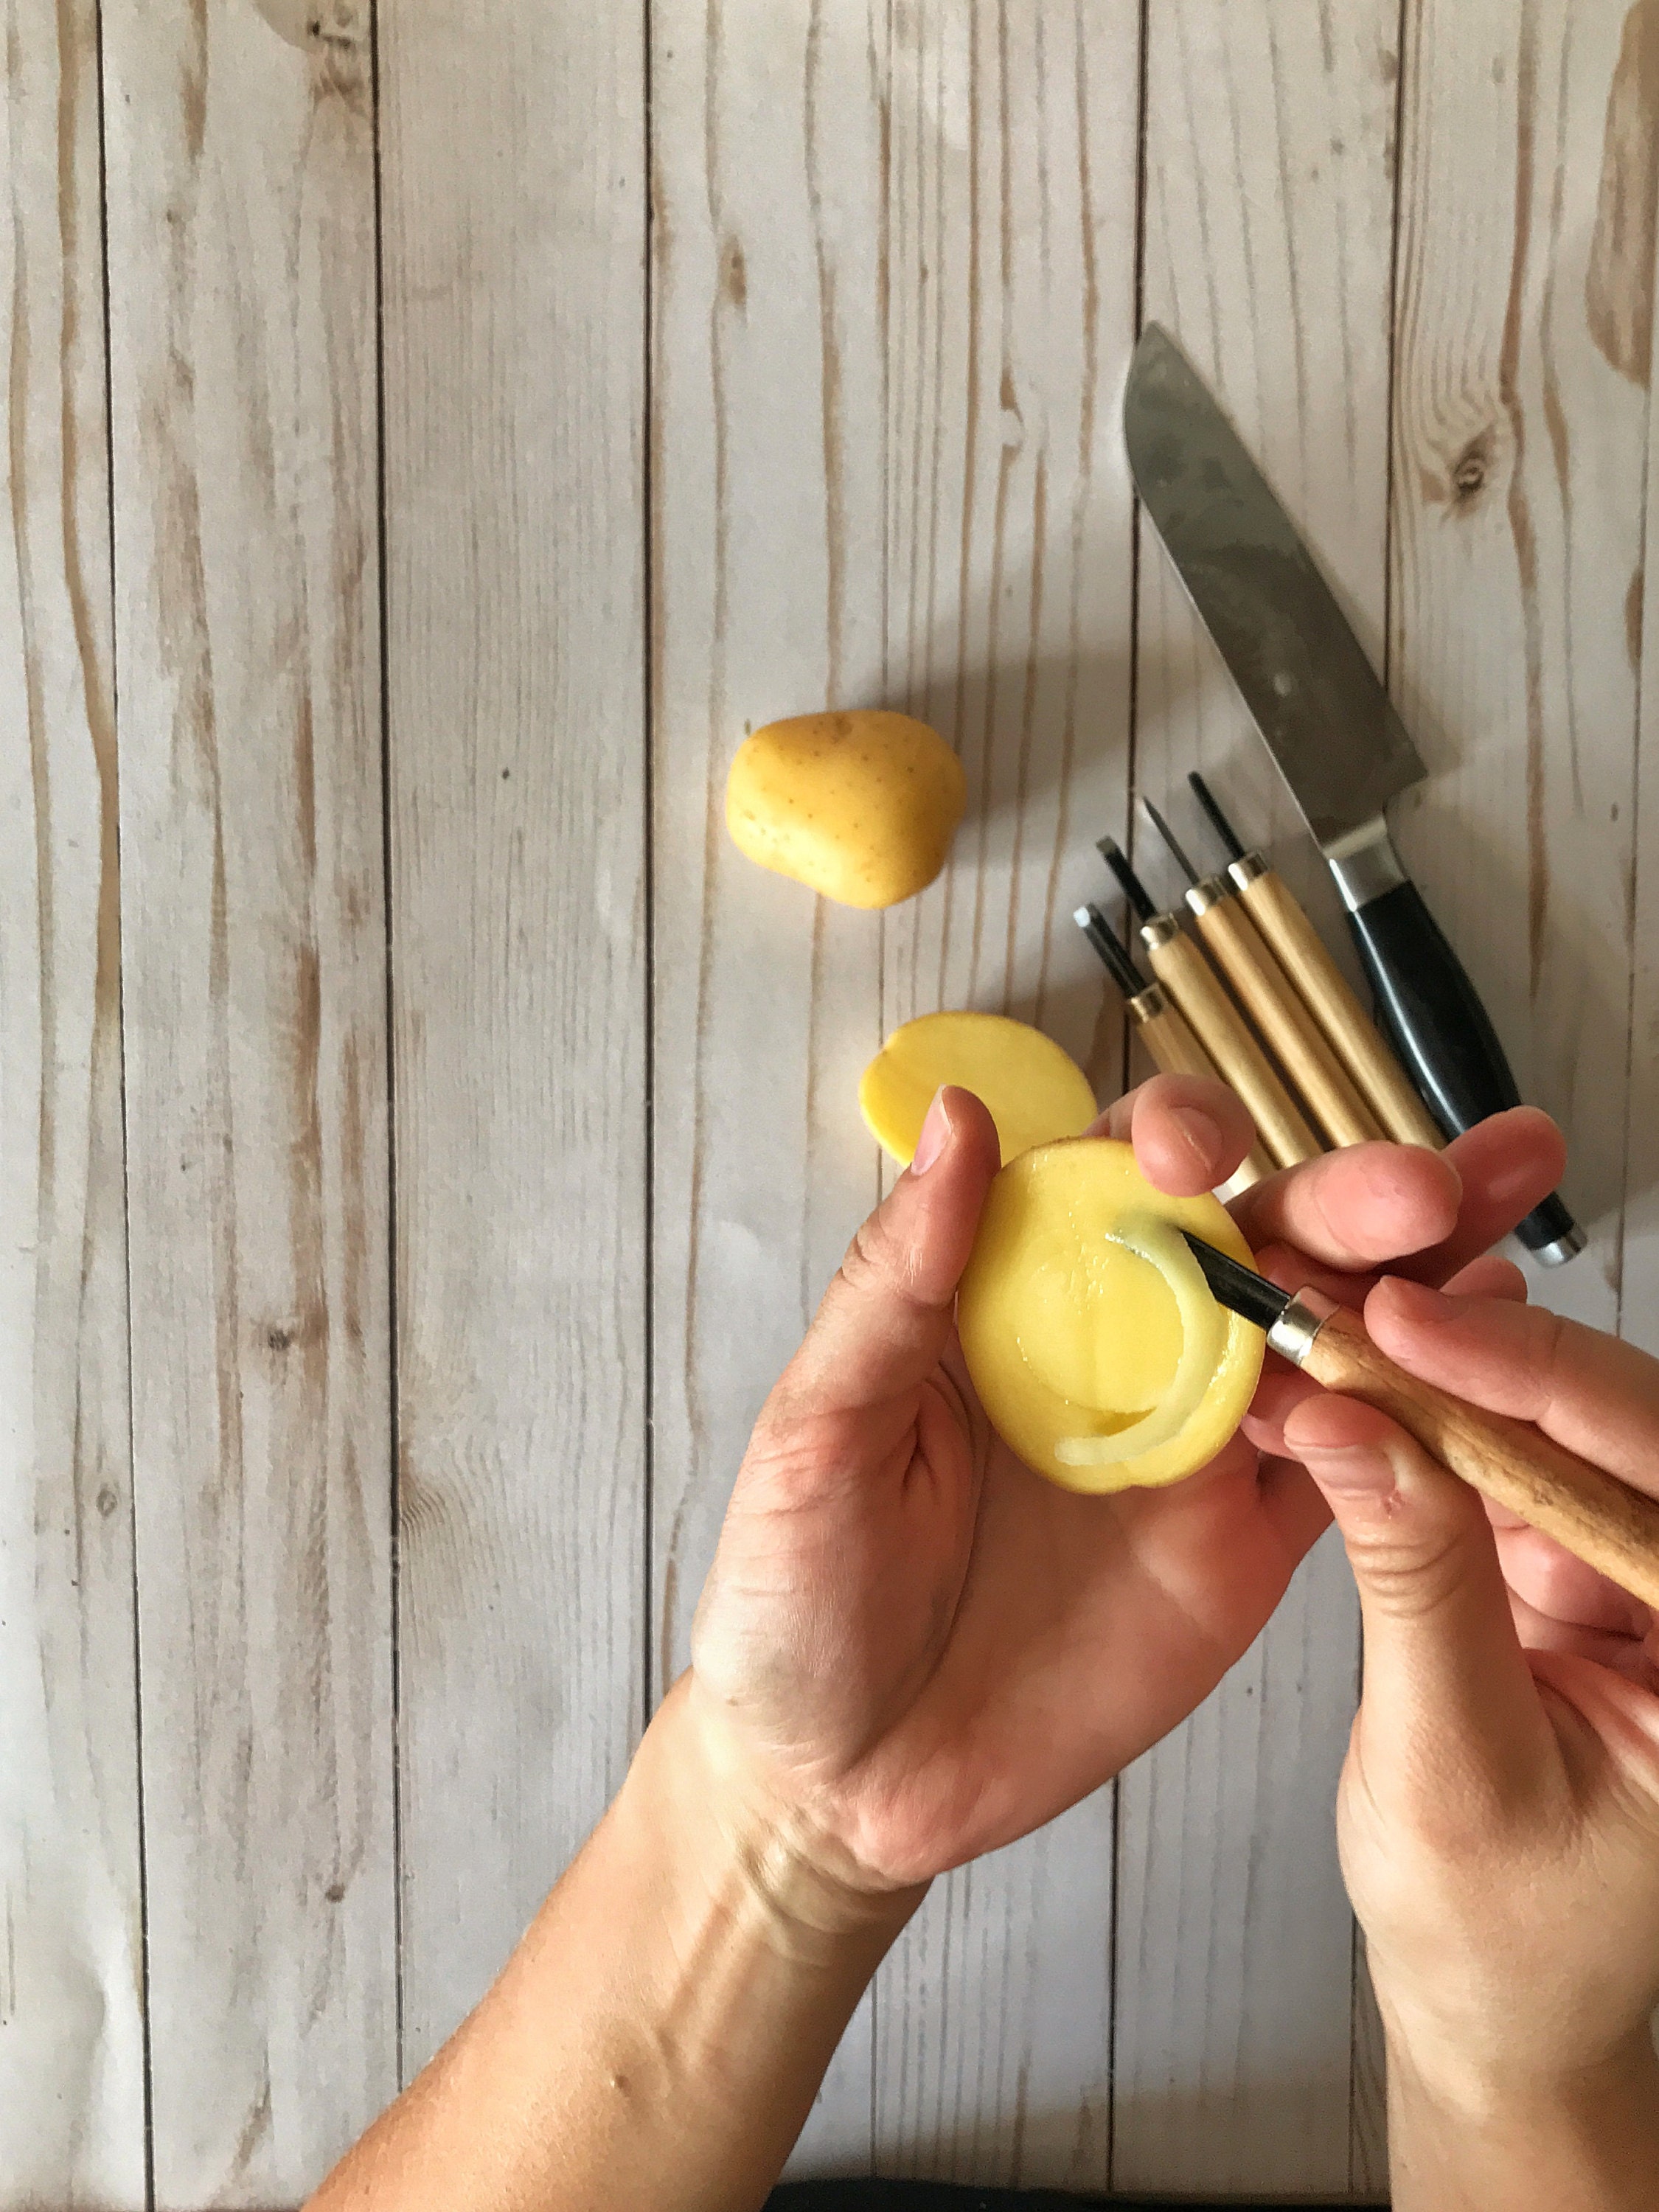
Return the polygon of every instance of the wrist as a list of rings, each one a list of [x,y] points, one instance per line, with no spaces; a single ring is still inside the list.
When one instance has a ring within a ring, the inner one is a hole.
[[[1472,2058],[1463,2052],[1416,2042],[1389,2027],[1384,2032],[1391,2093],[1462,2128],[1510,2130],[1522,2114],[1543,2114],[1559,2120],[1625,2110],[1650,2113],[1659,2125],[1659,2057],[1646,2028],[1573,2064],[1564,2062],[1550,2066]]]
[[[1399,2212],[1511,2212],[1547,2203],[1558,2212],[1605,2212],[1650,2203],[1653,2174],[1659,2170],[1659,2063],[1647,2028],[1574,2064],[1541,2067],[1470,2059],[1443,2045],[1413,2044],[1390,2025],[1387,2032],[1389,2122],[1395,2207]]]
[[[764,1772],[716,1705],[688,1672],[673,1686],[651,1723],[619,1801],[619,1811],[635,1796],[641,1818],[670,1823],[684,1855],[685,1870],[708,1896],[719,1899],[774,1948],[803,1964],[828,1963],[850,1944],[855,1951],[890,1945],[925,1894],[926,1884],[898,1890],[873,1884],[845,1845],[807,1806],[787,1797]]]

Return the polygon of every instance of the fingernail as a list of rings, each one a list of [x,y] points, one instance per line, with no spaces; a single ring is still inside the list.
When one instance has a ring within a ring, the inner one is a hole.
[[[1397,1306],[1404,1308],[1410,1319],[1427,1324],[1443,1324],[1455,1317],[1457,1310],[1452,1301],[1436,1288],[1398,1278],[1392,1278],[1395,1287],[1392,1293]]]
[[[1168,1110],[1199,1158],[1207,1166],[1213,1165],[1221,1152],[1225,1141],[1224,1133],[1217,1121],[1201,1109],[1191,1106],[1177,1106]]]
[[[942,1086],[933,1099],[919,1134],[909,1170],[914,1176],[921,1176],[934,1164],[947,1142],[951,1127]]]
[[[1299,1455],[1322,1490],[1349,1497],[1382,1497],[1395,1488],[1395,1471],[1386,1455],[1376,1449],[1357,1447],[1350,1449],[1307,1449]]]

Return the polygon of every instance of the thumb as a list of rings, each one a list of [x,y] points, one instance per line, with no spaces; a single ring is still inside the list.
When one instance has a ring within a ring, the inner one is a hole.
[[[1550,1740],[1547,1723],[1514,1626],[1492,1533],[1480,1498],[1379,1411],[1356,1401],[1323,1393],[1297,1405],[1285,1419],[1285,1448],[1306,1466],[1332,1508],[1358,1584],[1364,1627],[1364,1725],[1367,1769],[1375,1782],[1378,1759],[1403,1775],[1444,1774],[1449,1759],[1485,1767],[1496,1787],[1534,1773]]]
[[[1000,1165],[1000,1146],[994,1119],[979,1098],[965,1090],[947,1086],[938,1092],[925,1120],[912,1161],[883,1204],[863,1223],[825,1295],[802,1346],[774,1391],[768,1414],[773,1419],[849,1411],[877,1405],[920,1384],[935,1366],[950,1338],[957,1288],[972,1249],[985,1197]]]

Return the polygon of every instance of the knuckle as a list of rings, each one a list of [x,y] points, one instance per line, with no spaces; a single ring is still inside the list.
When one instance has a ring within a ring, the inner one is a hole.
[[[1375,1608],[1389,1618],[1421,1621],[1455,1606],[1469,1582],[1475,1556],[1460,1528],[1410,1524],[1393,1510],[1386,1510],[1363,1528],[1349,1532],[1349,1550]]]
[[[858,1451],[854,1425],[847,1416],[832,1413],[790,1413],[786,1408],[781,1417],[763,1415],[752,1434],[739,1473],[732,1503],[741,1514],[757,1524],[832,1506],[857,1485]]]
[[[1583,1601],[1589,1572],[1580,1562],[1551,1541],[1534,1534],[1510,1570],[1512,1584],[1534,1609],[1559,1619],[1571,1619]]]
[[[1534,1402],[1528,1418],[1540,1422],[1547,1420],[1560,1395],[1562,1371],[1570,1357],[1567,1322],[1563,1316],[1542,1306],[1528,1306],[1524,1310],[1529,1318],[1522,1333],[1522,1364],[1531,1382]],[[1524,1342],[1528,1334],[1533,1339],[1529,1346]]]
[[[840,1273],[844,1283],[856,1294],[877,1288],[894,1292],[908,1300],[916,1298],[914,1254],[896,1234],[883,1208],[866,1218],[858,1227],[842,1260]]]

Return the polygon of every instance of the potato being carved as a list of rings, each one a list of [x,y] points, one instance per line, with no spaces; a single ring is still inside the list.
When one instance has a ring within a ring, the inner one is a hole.
[[[966,780],[957,756],[932,727],[900,713],[870,710],[811,714],[768,724],[746,738],[733,758],[726,787],[726,820],[731,836],[748,858],[842,904],[861,908],[886,908],[921,890],[939,875],[965,805]]]
[[[1090,1080],[1063,1048],[1039,1030],[1010,1018],[975,1012],[945,1012],[919,1018],[896,1029],[864,1072],[858,1097],[866,1125],[901,1166],[909,1164],[928,1106],[940,1086],[952,1084],[971,1091],[984,1102],[996,1125],[1003,1164],[1035,1146],[1082,1133],[1096,1116],[1096,1103]]]
[[[1249,1265],[1252,1255],[1224,1207],[1213,1197],[1175,1198],[1158,1191],[1141,1176],[1130,1146],[1102,1139],[1077,1139],[1040,1146],[1006,1165],[993,1184],[957,1301],[958,1331],[969,1370],[989,1419],[1006,1443],[1036,1471],[1070,1489],[1098,1492],[1171,1483],[1204,1466],[1233,1435],[1254,1392],[1266,1346],[1261,1332],[1215,1304],[1179,1231],[1187,1228]]]

